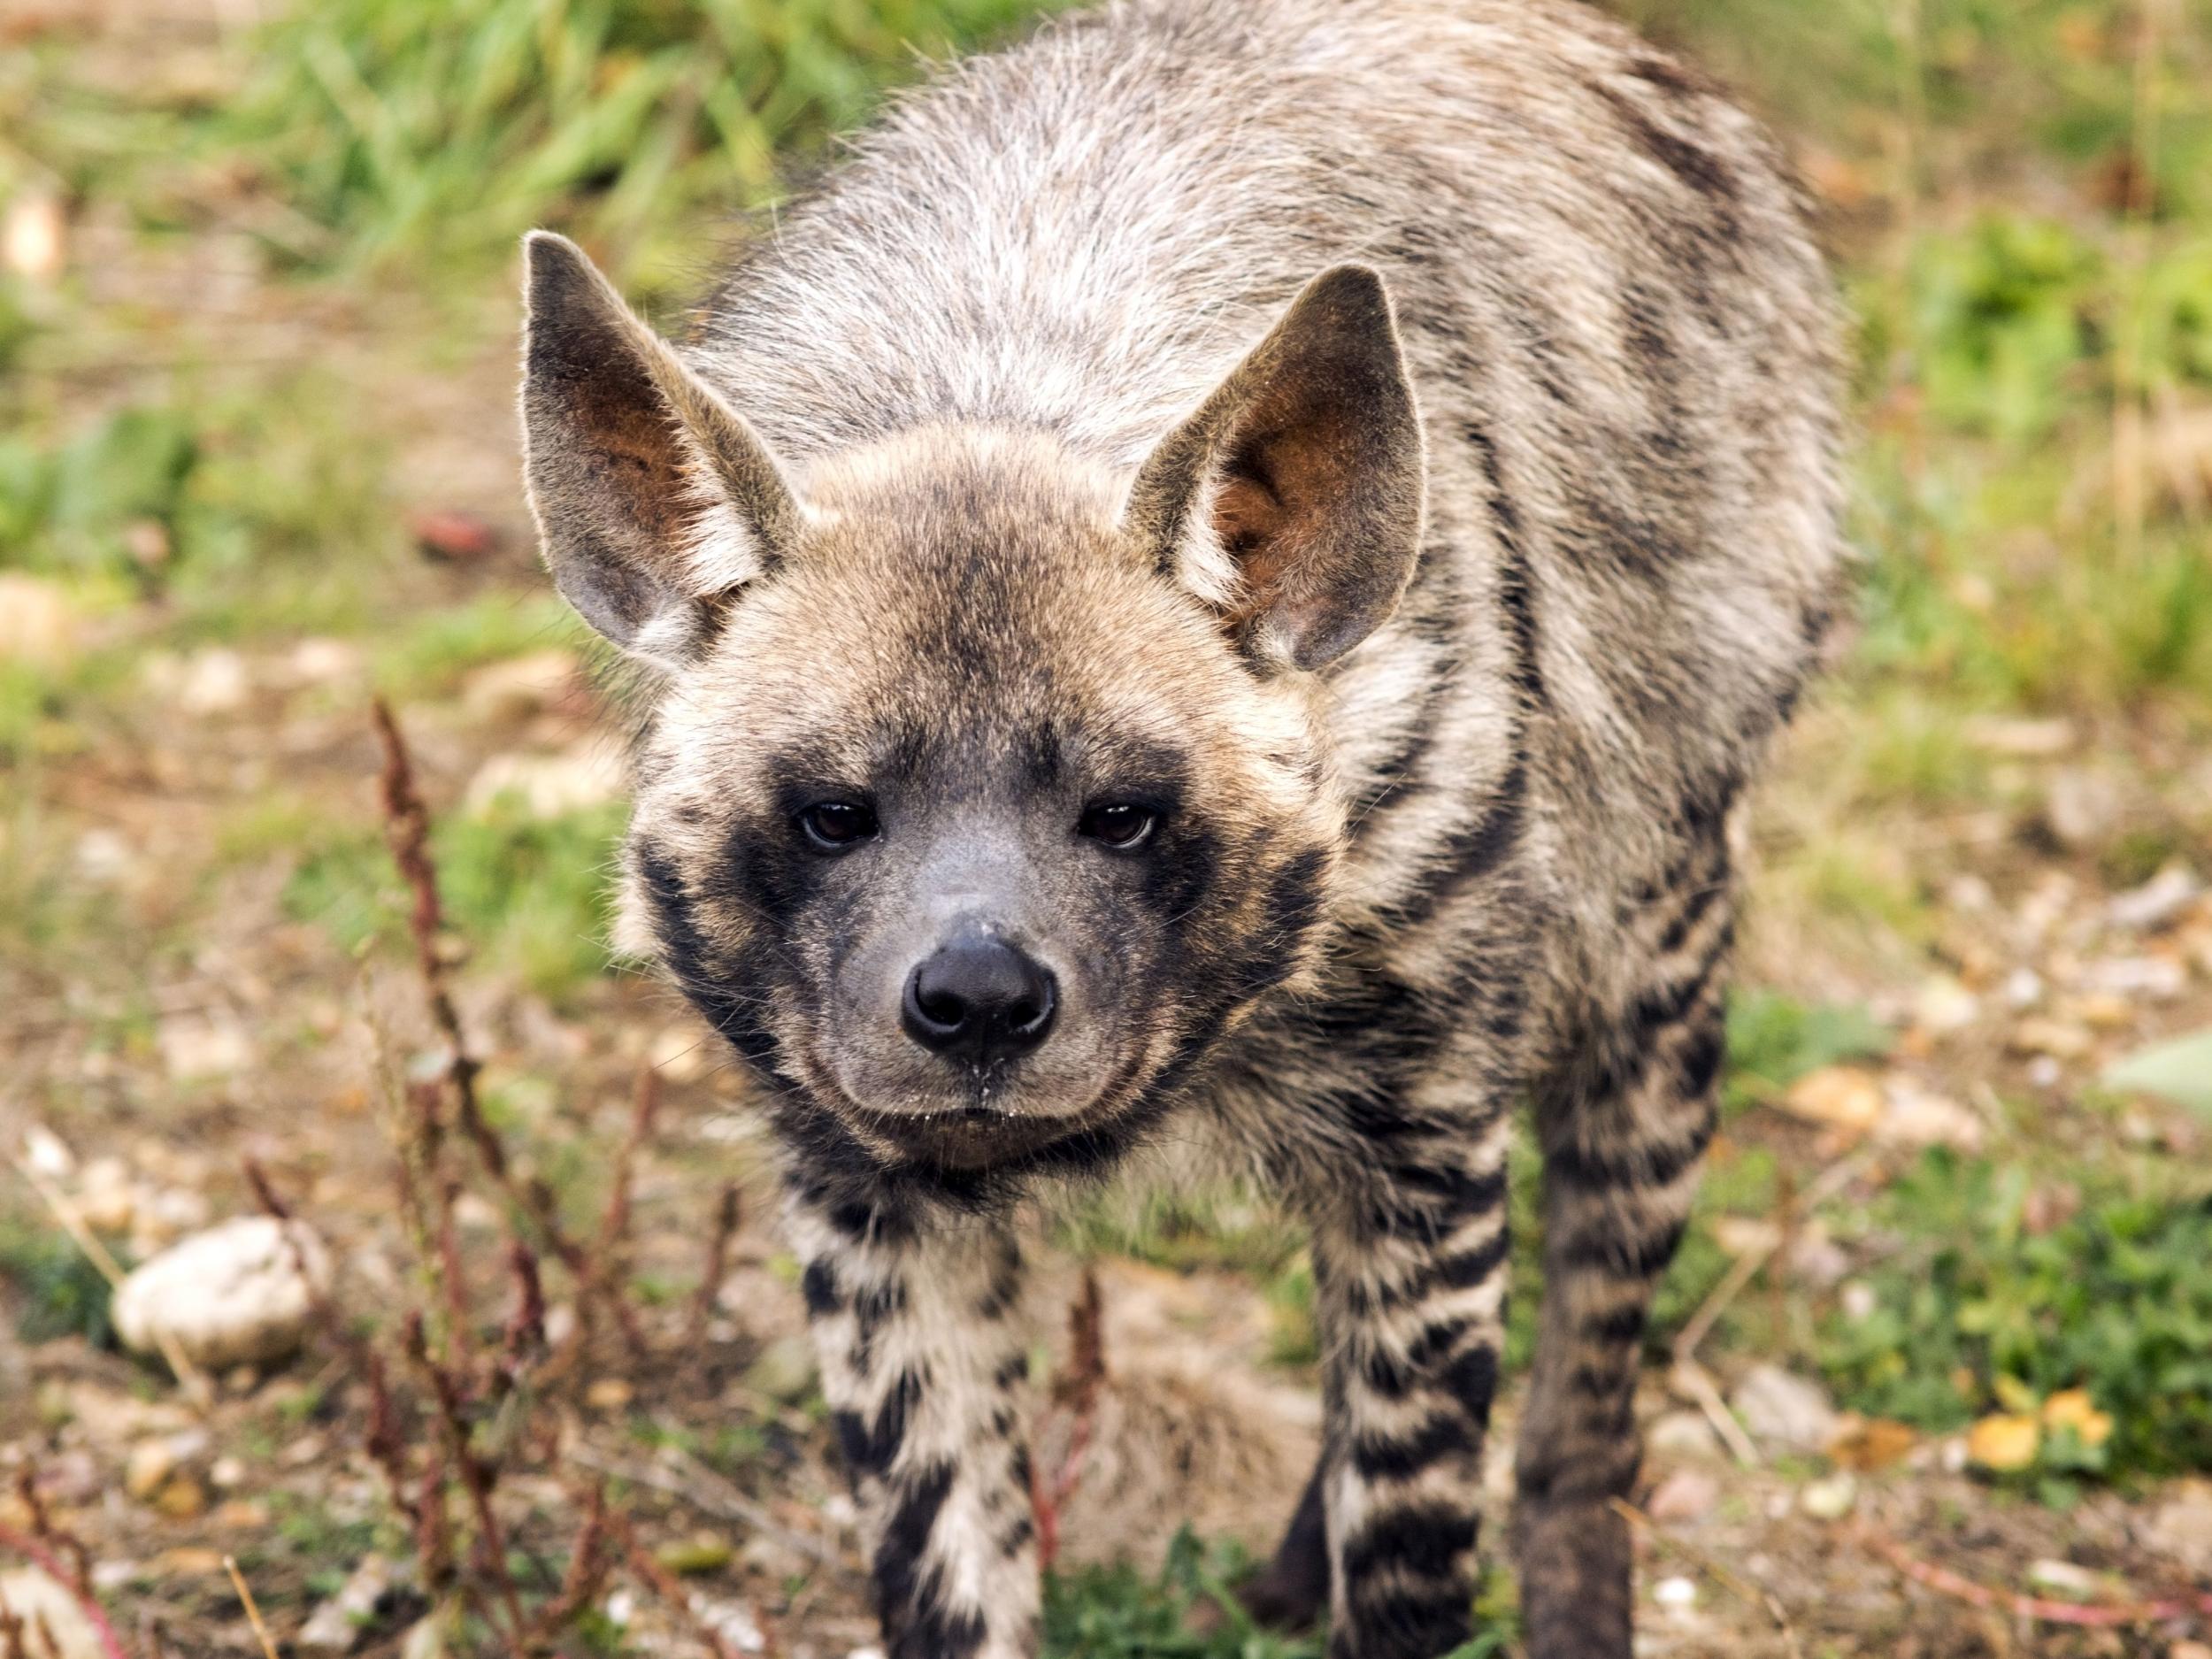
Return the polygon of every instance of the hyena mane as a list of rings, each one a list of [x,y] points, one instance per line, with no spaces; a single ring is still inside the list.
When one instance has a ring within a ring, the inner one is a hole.
[[[1432,1659],[1469,1635],[1483,1436],[1499,1376],[1510,1114],[1531,1102],[1543,1156],[1545,1304],[1517,1457],[1517,1544],[1532,1655],[1625,1656],[1633,1610],[1621,1498],[1639,1463],[1632,1405],[1651,1290],[1678,1242],[1712,1121],[1744,794],[1831,636],[1841,592],[1836,305],[1777,147],[1712,83],[1592,11],[1552,0],[1120,0],[946,70],[894,104],[818,188],[745,245],[673,346],[637,319],[569,243],[533,236],[524,411],[532,499],[561,591],[637,664],[643,689],[622,923],[747,1063],[788,1149],[789,1226],[895,1659],[1033,1655],[1039,1603],[1022,1433],[1018,1201],[1059,1179],[1218,1146],[1310,1223],[1324,1337],[1325,1452],[1280,1553],[1248,1594],[1273,1619],[1328,1617],[1336,1659]]]

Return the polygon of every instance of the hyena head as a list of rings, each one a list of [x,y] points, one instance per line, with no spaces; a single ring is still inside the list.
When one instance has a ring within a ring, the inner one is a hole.
[[[1421,438],[1386,297],[1373,272],[1345,265],[1317,277],[1233,375],[1133,472],[1079,456],[1048,433],[951,424],[912,429],[796,467],[777,460],[741,412],[745,388],[714,384],[637,319],[573,245],[541,233],[528,242],[528,336],[523,401],[529,484],[552,576],[581,615],[650,670],[652,708],[637,754],[634,812],[625,860],[624,928],[774,1087],[783,1129],[873,1169],[957,1179],[1102,1159],[1164,1110],[1177,1083],[1264,993],[1306,971],[1344,820],[1321,735],[1317,673],[1387,617],[1411,574],[1424,511]]]

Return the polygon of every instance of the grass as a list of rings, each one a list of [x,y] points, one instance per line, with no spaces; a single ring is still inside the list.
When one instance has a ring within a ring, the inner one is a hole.
[[[402,897],[376,833],[352,806],[285,783],[217,815],[209,861],[154,918],[80,879],[75,820],[45,804],[46,780],[164,718],[141,665],[151,651],[281,651],[304,632],[361,641],[373,684],[406,703],[450,701],[475,667],[582,636],[544,589],[426,571],[401,528],[406,433],[380,408],[378,379],[459,373],[511,320],[512,238],[539,222],[583,234],[634,290],[662,302],[688,294],[727,217],[797,188],[844,129],[933,55],[1018,28],[1028,0],[338,0],[284,9],[238,50],[243,81],[211,91],[165,73],[119,88],[81,73],[70,38],[39,33],[0,61],[0,209],[33,188],[96,206],[150,249],[234,236],[265,264],[265,296],[308,319],[282,362],[240,366],[146,300],[110,304],[79,271],[50,289],[0,275],[0,570],[53,585],[87,638],[54,657],[0,657],[0,954],[51,989],[138,981],[187,954],[236,874],[284,867],[283,909],[349,949],[402,933]],[[1786,129],[1822,193],[1855,324],[1852,529],[1863,557],[1862,634],[1770,825],[1757,910],[1834,960],[1902,982],[1952,965],[1932,897],[1952,855],[1930,827],[1966,811],[2032,815],[2036,774],[1992,760],[1966,725],[1976,715],[2066,715],[2092,734],[2154,730],[2185,753],[2212,737],[2212,575],[2205,503],[2148,466],[2139,514],[2116,491],[2116,426],[2212,409],[2212,38],[2193,13],[2146,59],[2126,1],[1618,0],[1616,10],[1732,77]],[[1712,1335],[1709,1353],[1779,1356],[1824,1372],[1845,1404],[1937,1433],[2079,1386],[2115,1421],[2103,1446],[2053,1439],[2021,1489],[2062,1502],[2082,1483],[2212,1466],[2212,1295],[2201,1271],[2212,1233],[2203,1194],[2113,1148],[2108,1125],[2073,1130],[2065,1169],[2049,1148],[2059,1109],[2011,1100],[1987,1157],[1932,1155],[1835,1228],[1873,1302],[1853,1319],[1835,1296],[1746,1294]],[[511,802],[441,820],[437,847],[456,930],[488,972],[571,1009],[607,970],[605,871],[618,809],[534,818]],[[1761,1105],[1819,1065],[1881,1059],[1893,1034],[1859,1003],[1795,984],[1746,987],[1731,1003],[1727,1133],[1651,1326],[1656,1353],[1728,1269],[1714,1220],[1770,1216],[1789,1171],[1758,1139]],[[1047,1644],[1056,1655],[1305,1659],[1313,1645],[1258,1636],[1220,1606],[1240,1561],[1186,1538],[1164,1571],[1066,1574],[1049,1586]],[[1235,1196],[1079,1217],[1062,1244],[1249,1276],[1270,1303],[1278,1363],[1314,1364],[1311,1270],[1294,1230]],[[104,1335],[104,1287],[31,1234],[0,1232],[0,1262],[23,1339]],[[2179,807],[2086,850],[2082,872],[2124,887],[2201,845],[2205,826]],[[1524,1145],[1512,1187],[1518,1243],[1508,1359],[1527,1364],[1538,1291],[1535,1158]],[[393,316],[364,373],[314,365],[323,317]],[[486,1110],[526,1133],[555,1112],[550,1083],[492,1070]],[[555,1188],[595,1194],[597,1143],[571,1133],[532,1137]],[[361,1543],[328,1517],[288,1517],[281,1543],[305,1573]],[[2039,1186],[2078,1187],[2078,1213],[2033,1226]],[[153,1016],[133,991],[120,1037],[150,1048]]]
[[[2080,1185],[2078,1213],[2055,1225],[2038,1224],[2027,1167],[1932,1151],[1858,1219],[1857,1235],[1883,1245],[1881,1263],[1863,1277],[1875,1302],[1861,1318],[1835,1310],[1821,1322],[1819,1358],[1849,1406],[1935,1432],[1955,1430],[1985,1412],[2017,1409],[2068,1389],[2083,1388],[2115,1424],[2108,1444],[2046,1447],[2044,1471],[2125,1477],[2212,1468],[2212,1285],[2202,1267],[2212,1249],[2212,1195],[2174,1191],[2172,1180],[2129,1183],[2109,1170],[2093,1171]]]

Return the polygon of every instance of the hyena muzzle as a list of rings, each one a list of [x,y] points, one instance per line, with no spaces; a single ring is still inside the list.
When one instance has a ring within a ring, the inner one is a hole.
[[[1832,298],[1775,147],[1709,82],[1588,10],[1552,0],[1124,0],[951,70],[893,109],[826,186],[752,240],[674,346],[641,324],[571,243],[530,239],[525,414],[530,488],[553,578],[584,617],[634,659],[643,689],[622,923],[752,1070],[786,1148],[789,1221],[837,1429],[864,1510],[887,1647],[899,1659],[1013,1659],[1036,1651],[1039,1595],[1020,1417],[1020,1201],[1141,1155],[1171,1171],[1208,1144],[1283,1194],[1310,1226],[1325,1350],[1325,1451],[1256,1605],[1288,1622],[1327,1614],[1337,1659],[1432,1659],[1469,1636],[1484,1431],[1499,1377],[1509,1115],[1531,1102],[1543,1152],[1545,1309],[1518,1458],[1517,1542],[1529,1651],[1541,1659],[1631,1651],[1631,1554],[1617,1510],[1639,1463],[1632,1403],[1652,1289],[1678,1241],[1713,1117],[1741,793],[1820,652],[1839,585]]]

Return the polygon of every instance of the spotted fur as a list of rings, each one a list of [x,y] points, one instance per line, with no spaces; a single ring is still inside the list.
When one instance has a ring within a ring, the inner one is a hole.
[[[1834,305],[1774,146],[1706,81],[1591,12],[1555,0],[1119,0],[953,69],[894,107],[824,187],[752,241],[674,348],[661,342],[557,238],[533,240],[525,412],[533,493],[557,581],[646,675],[623,908],[625,938],[659,962],[753,1071],[788,1151],[789,1218],[836,1428],[866,1519],[887,1649],[899,1659],[1018,1659],[1035,1651],[1038,1602],[1021,1417],[1019,1201],[1118,1168],[1179,1175],[1206,1158],[1274,1185],[1312,1225],[1328,1416],[1321,1467],[1254,1604],[1289,1623],[1328,1612],[1333,1659],[1432,1659],[1469,1636],[1484,1435],[1501,1363],[1509,1114],[1532,1100],[1544,1155],[1546,1305],[1517,1468],[1527,1649],[1539,1659],[1620,1659],[1631,1650],[1630,1556],[1617,1511],[1638,1464],[1632,1402],[1652,1287],[1676,1248],[1712,1125],[1742,795],[1813,667],[1839,603]],[[952,921],[979,919],[1044,963],[1062,989],[1052,1035],[1027,1056],[959,1071],[901,1038],[888,1007],[900,974]],[[826,794],[865,801],[873,834],[830,858],[792,827]],[[1158,830],[1127,855],[1084,842],[1072,826],[1107,797],[1139,802]]]

